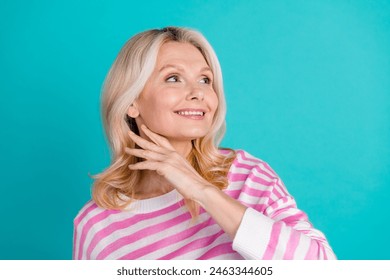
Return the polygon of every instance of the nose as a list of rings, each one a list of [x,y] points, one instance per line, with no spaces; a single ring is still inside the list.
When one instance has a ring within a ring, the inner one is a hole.
[[[200,87],[199,85],[195,84],[196,85],[191,85],[188,92],[187,96],[187,100],[198,100],[203,101],[204,97],[204,92]]]

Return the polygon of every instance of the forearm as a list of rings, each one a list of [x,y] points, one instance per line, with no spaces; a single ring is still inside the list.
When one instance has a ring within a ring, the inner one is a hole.
[[[235,236],[245,212],[247,207],[242,204],[234,199],[227,195],[216,187],[210,185],[204,187],[198,192],[194,198],[209,214],[228,235],[229,235],[233,240]]]

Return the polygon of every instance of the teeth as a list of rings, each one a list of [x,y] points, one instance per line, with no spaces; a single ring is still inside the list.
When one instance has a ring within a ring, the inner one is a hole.
[[[196,111],[178,111],[177,113],[180,115],[184,115],[199,116],[203,116],[204,114],[204,112]]]

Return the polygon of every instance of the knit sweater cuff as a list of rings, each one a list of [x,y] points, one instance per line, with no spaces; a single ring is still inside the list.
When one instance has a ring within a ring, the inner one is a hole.
[[[251,208],[247,208],[237,232],[233,241],[233,250],[237,251],[243,257],[248,260],[262,259],[263,255],[267,248],[270,239],[272,228],[274,221],[255,210]]]

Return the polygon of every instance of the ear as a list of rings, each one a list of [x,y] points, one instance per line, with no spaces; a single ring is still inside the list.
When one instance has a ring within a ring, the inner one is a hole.
[[[127,113],[130,117],[135,118],[139,116],[139,111],[136,104],[134,102],[128,109]]]

